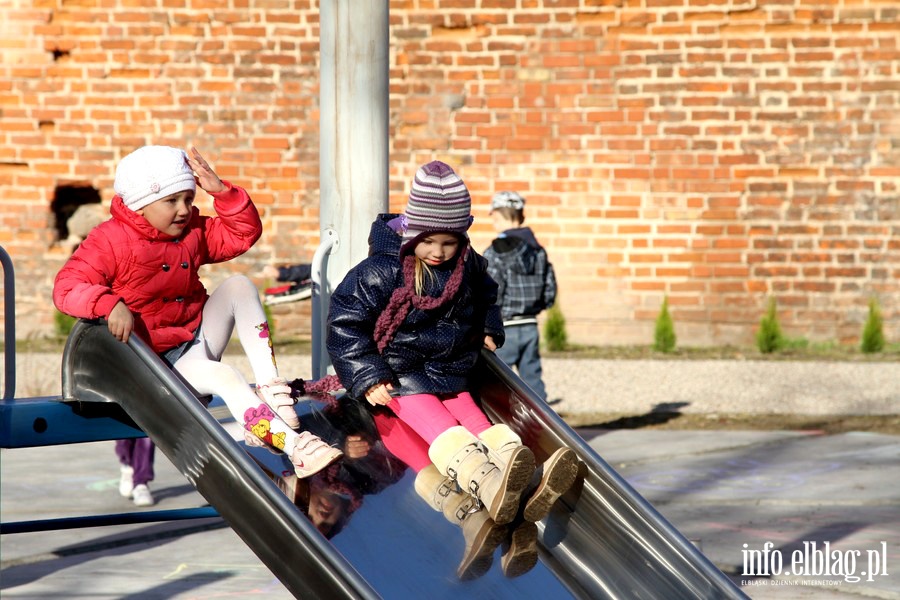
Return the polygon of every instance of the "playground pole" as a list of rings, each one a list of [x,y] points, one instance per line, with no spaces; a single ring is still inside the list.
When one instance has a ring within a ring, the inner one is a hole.
[[[329,295],[351,267],[367,256],[369,227],[376,215],[388,210],[388,109],[389,9],[387,0],[322,0],[320,14],[320,245],[313,262],[314,291],[313,295],[312,354],[313,379],[325,375],[330,362],[324,346]]]

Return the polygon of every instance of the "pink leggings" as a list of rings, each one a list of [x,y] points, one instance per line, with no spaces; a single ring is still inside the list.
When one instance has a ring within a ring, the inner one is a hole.
[[[431,464],[428,452],[429,445],[442,433],[452,427],[461,425],[476,436],[491,427],[491,423],[475,403],[469,392],[463,392],[456,396],[443,400],[431,394],[420,394],[395,398],[386,406],[393,414],[383,410],[375,411],[374,420],[383,441],[390,452],[402,460],[417,472]]]

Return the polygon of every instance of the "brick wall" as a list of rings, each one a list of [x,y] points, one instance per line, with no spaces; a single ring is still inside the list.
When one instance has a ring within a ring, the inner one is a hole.
[[[478,249],[492,238],[486,207],[494,190],[515,188],[527,197],[527,220],[549,251],[559,276],[562,305],[573,341],[594,344],[650,343],[657,309],[667,294],[681,345],[748,344],[770,296],[777,299],[783,326],[791,336],[857,343],[870,297],[882,303],[889,340],[900,339],[900,38],[898,8],[888,3],[847,0],[827,3],[649,0],[645,2],[573,0],[393,0],[391,4],[391,206],[399,210],[415,166],[438,157],[457,167],[474,194],[476,221],[472,236]],[[93,186],[108,205],[115,164],[125,154],[143,143],[194,144],[207,153],[221,175],[246,185],[263,211],[267,233],[246,257],[204,272],[211,285],[233,269],[255,275],[267,261],[309,261],[318,238],[318,2],[249,0],[243,8],[222,8],[219,2],[85,0],[62,2],[16,0],[1,21],[0,134],[0,241],[16,260],[19,325],[25,332],[52,328],[51,278],[68,254],[57,242],[50,204],[58,186]],[[306,330],[308,305],[275,309],[282,332]]]

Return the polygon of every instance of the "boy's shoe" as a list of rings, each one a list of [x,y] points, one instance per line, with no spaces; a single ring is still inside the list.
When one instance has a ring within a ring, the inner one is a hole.
[[[133,482],[133,475],[134,471],[132,467],[128,466],[121,466],[120,471],[119,492],[122,497],[129,498],[131,497],[134,487]]]
[[[312,294],[313,283],[312,280],[305,280],[298,283],[288,284],[265,289],[264,296],[264,302],[268,305],[274,305],[302,300],[310,298]]]
[[[155,502],[155,501],[147,485],[145,484],[140,484],[135,486],[132,492],[133,503],[137,506],[152,506]]]
[[[289,455],[298,478],[306,478],[320,471],[344,455],[342,451],[329,445],[318,437],[308,431],[304,431],[299,434],[293,450]]]
[[[278,377],[263,385],[258,385],[256,389],[257,394],[291,429],[295,429],[299,428],[300,422],[298,417],[294,408],[295,401],[291,394],[291,388],[286,379],[281,377]]]

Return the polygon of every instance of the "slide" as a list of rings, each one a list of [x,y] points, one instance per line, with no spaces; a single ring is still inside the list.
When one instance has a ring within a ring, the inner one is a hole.
[[[544,403],[536,399],[508,367],[486,351],[479,365],[475,392],[492,420],[508,423],[534,451],[539,463],[564,443],[575,450],[582,464],[577,482],[538,526],[539,562],[533,569],[515,578],[504,577],[500,563],[506,544],[501,542],[492,567],[482,576],[464,583],[455,576],[465,545],[462,529],[425,504],[413,489],[414,474],[388,454],[375,436],[366,412],[358,403],[338,399],[325,403],[305,398],[298,405],[302,426],[337,444],[353,435],[373,440],[369,454],[344,460],[309,480],[297,480],[285,458],[235,441],[235,422],[216,418],[177,375],[134,335],[126,346],[115,340],[103,325],[80,321],[71,332],[63,359],[63,400],[69,403],[111,402],[120,405],[293,595],[305,598],[449,598],[472,597],[511,598],[747,598],[738,588],[648,504]]]

